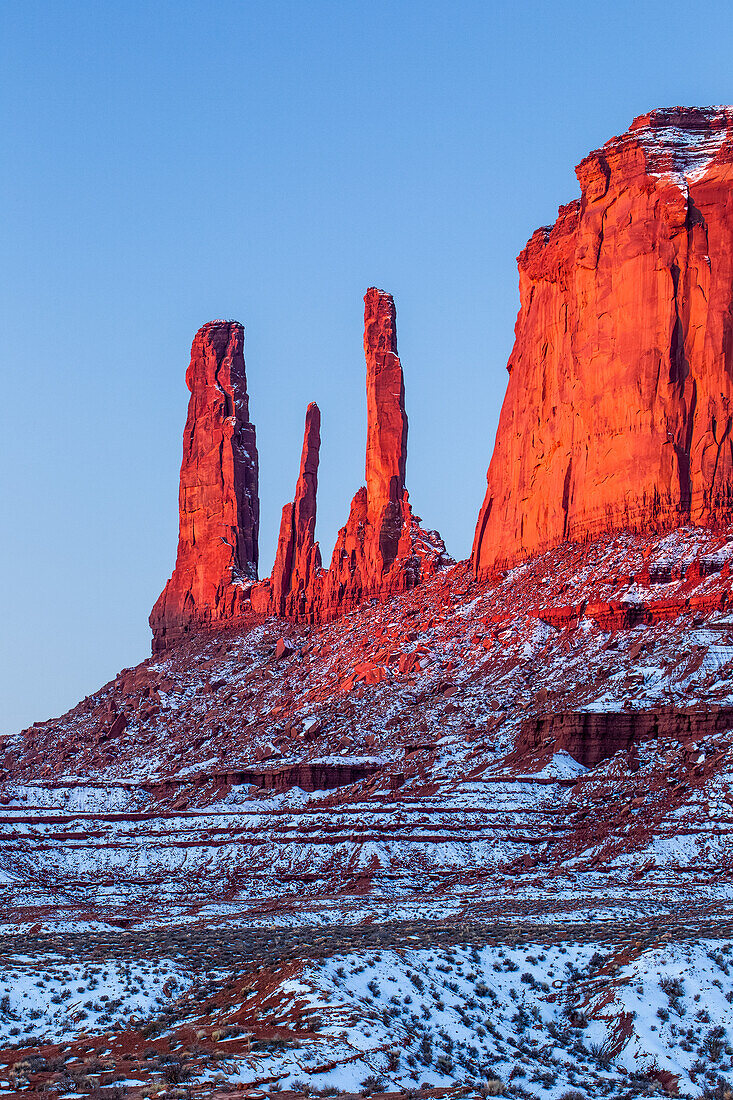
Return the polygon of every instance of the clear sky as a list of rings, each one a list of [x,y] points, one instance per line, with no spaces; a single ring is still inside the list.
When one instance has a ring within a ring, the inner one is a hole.
[[[0,110],[2,114],[2,397],[0,435],[4,530],[0,542],[0,735],[59,713],[149,652],[148,612],[173,568],[177,536],[177,482],[187,398],[184,377],[193,333],[207,320],[223,316],[244,322],[251,409],[257,428],[261,468],[261,564],[266,576],[273,559],[281,505],[293,497],[306,403],[317,400],[323,415],[318,532],[326,561],[363,475],[365,427],[362,296],[370,284],[394,293],[410,423],[408,480],[413,506],[428,526],[439,528],[455,557],[468,556],[503,392],[517,306],[515,257],[533,230],[578,193],[573,167],[582,157],[655,105],[731,103],[732,14],[728,3],[620,0],[613,4],[474,0],[301,0],[297,2],[4,0],[0,6]]]

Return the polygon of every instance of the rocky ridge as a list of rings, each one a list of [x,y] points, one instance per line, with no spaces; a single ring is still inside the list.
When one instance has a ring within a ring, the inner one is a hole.
[[[733,530],[717,536],[690,528],[653,541],[627,534],[551,551],[496,581],[474,581],[466,564],[450,567],[418,588],[320,626],[261,618],[203,633],[121,675],[60,719],[32,728],[5,745],[3,781],[8,815],[1,869],[16,871],[8,902],[38,920],[65,873],[109,880],[98,915],[143,917],[152,903],[195,913],[257,910],[263,895],[283,913],[304,908],[298,889],[308,883],[308,910],[352,915],[399,904],[412,911],[430,882],[431,905],[506,904],[505,890],[524,905],[544,900],[560,909],[629,901],[632,888],[640,906],[656,908],[667,891],[709,901],[708,886],[733,874],[728,772],[733,766],[733,624],[731,617]],[[18,874],[20,854],[34,816],[45,837],[27,881]],[[62,873],[57,849],[82,807],[74,848],[66,848]],[[691,830],[696,848],[679,861],[674,839]],[[299,791],[314,791],[305,804]]]

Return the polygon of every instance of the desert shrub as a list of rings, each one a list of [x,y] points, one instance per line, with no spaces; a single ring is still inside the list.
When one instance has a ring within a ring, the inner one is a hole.
[[[369,1075],[362,1081],[361,1086],[363,1092],[367,1093],[381,1091],[385,1085],[384,1079],[375,1075]]]
[[[725,1036],[725,1028],[718,1026],[709,1031],[699,1048],[701,1053],[711,1061],[718,1061],[723,1052],[725,1044],[724,1040]]]
[[[190,1078],[193,1074],[193,1067],[182,1063],[178,1060],[173,1060],[162,1065],[162,1072],[165,1080],[172,1084],[177,1084]]]
[[[660,984],[661,989],[665,992],[670,1000],[676,1000],[680,998],[684,995],[684,986],[679,978],[672,978],[666,977],[661,979]]]
[[[547,1069],[536,1072],[532,1077],[532,1080],[542,1084],[545,1089],[551,1089],[557,1080],[557,1073]]]
[[[588,1047],[588,1051],[590,1055],[602,1068],[606,1069],[610,1067],[612,1060],[612,1044],[610,1038],[598,1043],[590,1043]]]
[[[152,1039],[160,1035],[165,1029],[166,1025],[164,1021],[160,1020],[152,1020],[141,1028],[141,1034],[146,1038]]]
[[[582,1030],[588,1026],[588,1022],[586,1016],[573,1006],[569,1006],[565,1009],[565,1013],[571,1026],[577,1029]]]
[[[700,1100],[733,1100],[733,1083],[721,1077],[719,1077],[714,1085],[708,1085],[702,1093]]]

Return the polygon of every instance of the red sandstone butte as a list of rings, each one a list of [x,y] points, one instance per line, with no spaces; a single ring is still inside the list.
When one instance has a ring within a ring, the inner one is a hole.
[[[407,421],[403,372],[397,352],[396,311],[391,295],[372,287],[365,296],[364,346],[366,365],[367,418],[366,483],[353,498],[347,524],[339,531],[328,572],[321,569],[319,547],[313,543],[317,460],[317,428],[306,420],[306,436],[295,503],[284,507],[273,577],[252,589],[252,607],[254,611],[316,622],[332,619],[370,598],[384,599],[415,586],[449,560],[439,534],[423,530],[411,510],[405,484],[407,445]],[[303,480],[309,459],[313,468],[312,481]]]
[[[240,615],[252,581],[257,578],[259,509],[258,468],[255,428],[250,419],[243,348],[244,332],[241,323],[217,320],[203,326],[194,338],[186,382],[191,393],[184,436],[179,496],[179,540],[175,570],[150,614],[150,624],[153,631],[153,652],[160,652],[196,628]]]
[[[731,517],[733,509],[733,108],[664,108],[636,118],[629,131],[586,157],[576,169],[582,197],[561,208],[555,225],[537,230],[518,258],[521,302],[508,369],[510,375],[487,477],[487,490],[476,528],[472,558],[475,571],[481,576],[565,541],[584,541],[604,532],[625,529],[654,534],[688,523],[712,526]]]

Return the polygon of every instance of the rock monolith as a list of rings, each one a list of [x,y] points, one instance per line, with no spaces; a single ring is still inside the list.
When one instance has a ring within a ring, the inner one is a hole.
[[[560,208],[555,225],[537,230],[518,258],[521,304],[508,369],[510,374],[474,540],[472,565],[479,576],[509,565],[564,541],[583,541],[610,531],[662,532],[687,523],[713,525],[731,518],[733,507],[733,108],[663,108],[637,118],[628,131],[587,156],[576,169],[582,197]]]
[[[259,514],[258,463],[255,428],[250,419],[243,346],[244,326],[234,321],[215,321],[204,325],[194,337],[186,382],[191,394],[184,433],[179,495],[179,539],[175,570],[150,614],[154,652],[165,650],[192,630],[236,617],[244,608],[252,583],[257,579]]]

